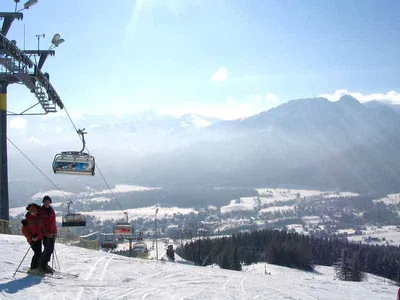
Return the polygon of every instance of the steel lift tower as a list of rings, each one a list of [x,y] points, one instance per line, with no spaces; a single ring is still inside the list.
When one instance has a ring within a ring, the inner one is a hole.
[[[43,115],[57,111],[57,107],[63,110],[63,104],[56,91],[51,84],[49,80],[49,73],[42,73],[42,68],[48,56],[54,56],[56,51],[52,50],[64,41],[59,34],[54,35],[49,50],[22,50],[18,48],[15,40],[8,40],[7,34],[14,20],[23,20],[23,14],[21,11],[28,9],[39,1],[37,0],[30,0],[25,3],[23,9],[17,11],[18,4],[20,0],[14,0],[15,4],[15,12],[0,12],[0,20],[2,20],[2,24],[0,36],[0,219],[9,221],[9,204],[8,181],[7,148],[7,115]],[[11,113],[7,111],[7,87],[14,83],[24,84],[37,99],[37,103],[26,109],[20,113]],[[29,111],[38,105],[42,106],[43,113],[29,113]]]

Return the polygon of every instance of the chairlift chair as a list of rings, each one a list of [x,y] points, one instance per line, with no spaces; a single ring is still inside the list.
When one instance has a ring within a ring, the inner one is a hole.
[[[140,243],[134,243],[132,246],[132,250],[135,251],[144,253],[148,252],[147,244],[142,242],[138,242]]]
[[[113,249],[117,248],[117,244],[115,240],[114,236],[112,236],[106,235],[105,238],[104,242],[102,243],[101,247],[105,249]]]
[[[70,205],[72,202],[73,201],[69,201],[68,204],[68,213],[64,216],[62,218],[62,227],[85,227],[86,225],[86,219],[85,215],[80,214],[76,213],[71,213],[70,210]]]
[[[128,221],[128,216],[127,212],[124,212],[124,213],[126,217],[126,222],[119,222],[114,225],[113,231],[115,235],[121,235],[123,236],[128,235],[132,235],[133,233],[133,227]]]
[[[81,151],[66,151],[56,154],[53,160],[52,166],[54,174],[62,174],[85,175],[89,175],[94,176],[95,172],[95,158],[84,151],[86,146],[84,135],[87,133],[83,131],[86,129],[81,129],[76,132],[82,136],[83,147]]]

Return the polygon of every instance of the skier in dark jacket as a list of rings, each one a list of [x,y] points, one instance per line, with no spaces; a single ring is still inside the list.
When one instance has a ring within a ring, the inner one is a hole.
[[[43,271],[47,273],[53,273],[54,271],[48,264],[50,260],[54,250],[55,240],[57,233],[56,219],[56,215],[54,210],[51,206],[52,201],[50,196],[46,195],[43,199],[43,203],[39,210],[39,214],[41,218],[42,224],[41,231],[42,229],[44,250],[41,259],[40,266]]]
[[[23,235],[25,236],[32,249],[34,253],[31,262],[31,266],[27,273],[40,273],[39,263],[41,255],[42,249],[42,239],[43,237],[41,231],[41,222],[40,217],[38,213],[40,206],[34,203],[30,203],[26,208],[28,212],[25,219],[21,221],[22,225],[23,225],[22,230]]]

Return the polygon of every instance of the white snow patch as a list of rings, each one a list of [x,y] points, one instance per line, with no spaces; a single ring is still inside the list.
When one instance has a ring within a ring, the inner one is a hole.
[[[93,197],[95,198],[86,199],[86,202],[110,202],[111,200],[110,198],[102,197]]]
[[[380,199],[374,200],[374,202],[382,202],[386,204],[386,205],[391,204],[399,204],[400,202],[400,194],[388,194],[387,196]]]
[[[116,185],[115,188],[111,189],[114,194],[117,193],[137,192],[140,191],[147,191],[159,189],[162,189],[158,187],[154,188],[140,186],[132,185]],[[109,189],[98,192],[93,193],[95,194],[109,194],[111,193]]]
[[[21,215],[25,215],[27,211],[26,208],[26,206],[21,206],[19,207],[10,208],[9,210],[9,213],[10,217],[17,217]],[[53,208],[58,207],[63,203],[60,202],[58,203],[52,203],[52,206]],[[57,211],[55,209],[56,213],[57,215]],[[39,202],[38,204],[40,204]]]
[[[320,217],[318,216],[304,216],[303,218],[302,216],[302,221],[307,224],[317,224],[321,222],[322,221]]]
[[[336,193],[324,195],[324,198],[334,198],[345,197],[349,198],[352,197],[356,197],[360,195],[358,193],[346,192],[338,192],[340,193]]]
[[[257,205],[257,197],[242,197],[239,199],[231,200],[228,206],[222,206],[220,209],[221,213],[223,214],[240,211],[253,211]]]
[[[359,242],[376,244],[383,245],[389,244],[390,245],[400,245],[400,226],[389,225],[387,226],[378,227],[374,226],[368,226],[366,230],[362,230],[362,235],[353,235],[348,237],[349,240]],[[369,238],[375,239],[379,239],[379,241],[373,240],[368,241]]]
[[[49,195],[51,198],[56,197],[63,197],[65,198],[64,194],[67,196],[72,196],[76,194],[70,192],[64,191],[62,189],[62,192],[58,190],[47,190],[49,191],[41,192],[40,192],[32,196],[32,200],[42,200],[42,199],[45,195]]]
[[[265,208],[260,210],[259,213],[260,214],[271,213],[287,211],[294,211],[295,209],[295,205],[289,206],[285,205],[287,206],[274,206]]]
[[[187,215],[193,213],[197,214],[198,213],[195,209],[189,208],[167,207],[158,207],[159,209],[157,216],[157,218],[161,219],[165,218],[172,217],[177,214]],[[156,206],[147,207],[130,209],[125,210],[128,214],[130,220],[136,220],[134,219],[144,218],[151,219],[155,217]],[[99,211],[81,212],[82,214],[94,216],[101,221],[110,220],[117,220],[125,218],[124,214],[119,210],[113,210],[111,211]]]

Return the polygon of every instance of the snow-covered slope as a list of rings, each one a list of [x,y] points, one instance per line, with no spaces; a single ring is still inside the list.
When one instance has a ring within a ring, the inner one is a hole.
[[[56,253],[63,272],[79,274],[79,278],[65,276],[61,279],[48,277],[42,278],[19,273],[13,278],[12,276],[28,247],[23,237],[18,236],[0,235],[1,254],[0,259],[0,299],[44,299],[156,299],[297,299],[301,300],[370,299],[396,299],[397,287],[388,283],[384,284],[383,279],[368,275],[368,281],[360,283],[334,281],[332,268],[317,267],[317,272],[309,273],[271,265],[259,264],[245,268],[243,272],[193,266],[152,260],[134,259],[102,252],[56,244]],[[22,269],[27,269],[32,254],[31,250],[22,265]],[[270,274],[264,274],[264,267]]]

